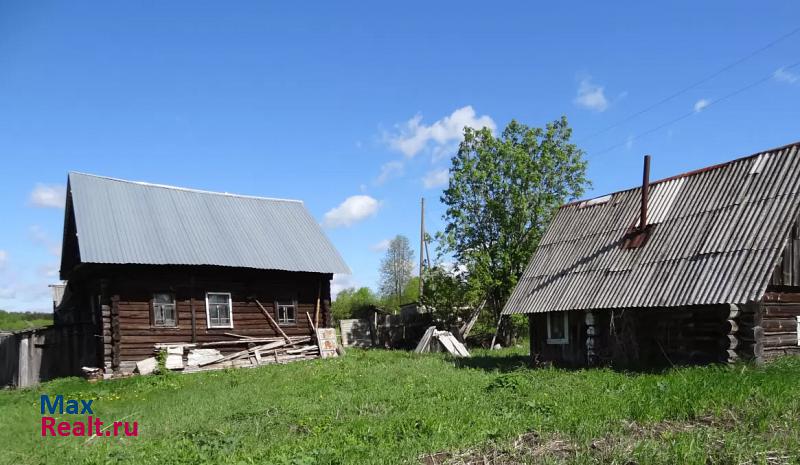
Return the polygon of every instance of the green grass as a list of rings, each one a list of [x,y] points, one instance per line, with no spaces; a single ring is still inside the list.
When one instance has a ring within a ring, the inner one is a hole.
[[[0,330],[13,331],[41,327],[53,324],[52,314],[33,312],[8,312],[0,309]]]
[[[521,349],[500,352],[475,351],[474,357],[459,363],[439,354],[419,355],[402,352],[349,350],[346,358],[198,374],[140,377],[91,384],[79,379],[60,379],[30,390],[0,392],[0,464],[77,463],[196,463],[233,464],[418,463],[424,454],[446,451],[538,463],[686,463],[690,464],[795,463],[800,447],[800,359],[786,358],[761,368],[745,365],[673,369],[661,374],[629,374],[600,369],[575,371],[525,368]],[[95,414],[106,422],[124,418],[139,421],[139,438],[99,438],[87,444],[85,438],[40,438],[39,395],[43,393],[94,399]],[[523,447],[514,439],[531,430],[539,435]]]

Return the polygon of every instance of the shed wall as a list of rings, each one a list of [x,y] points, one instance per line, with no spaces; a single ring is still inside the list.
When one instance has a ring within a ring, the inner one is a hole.
[[[531,314],[531,352],[535,361],[570,367],[586,366],[593,364],[607,365],[626,368],[649,368],[677,364],[722,362],[740,358],[737,317],[741,314],[738,308],[725,305],[658,309],[594,310],[590,319],[594,324],[588,327],[585,310],[568,312],[569,317],[568,324],[569,340],[568,344],[547,344],[547,314]]]
[[[95,366],[96,359],[94,337],[94,327],[85,325],[62,325],[17,332],[0,336],[0,386],[26,387],[35,385],[41,382],[64,376],[80,376],[82,366]]]

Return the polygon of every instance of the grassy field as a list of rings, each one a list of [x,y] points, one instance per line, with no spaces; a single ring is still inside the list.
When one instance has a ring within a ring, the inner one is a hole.
[[[628,374],[605,370],[525,369],[522,349],[498,352],[476,352],[474,358],[458,362],[436,353],[422,356],[400,352],[350,350],[345,358],[202,374],[140,377],[91,384],[79,379],[59,379],[32,390],[0,392],[0,462],[11,464],[80,463],[248,464],[413,463],[496,463],[685,463],[690,464],[797,463],[800,449],[800,359],[786,358],[761,368],[746,365],[675,369],[659,374]],[[93,400],[94,414],[105,421],[139,421],[139,438],[41,438],[39,397],[41,393]]]
[[[52,314],[29,312],[8,312],[0,309],[0,330],[14,331],[19,330],[41,327],[53,324]]]

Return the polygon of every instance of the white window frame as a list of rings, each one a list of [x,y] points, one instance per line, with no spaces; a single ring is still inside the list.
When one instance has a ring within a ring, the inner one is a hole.
[[[281,326],[296,326],[298,318],[297,313],[297,301],[294,297],[289,299],[279,299],[275,301],[275,315],[277,323]],[[293,310],[293,321],[289,322],[282,322],[280,316],[280,306],[291,306]]]
[[[560,312],[547,312],[547,336],[546,343],[552,345],[564,345],[569,343],[569,333],[568,316],[568,312],[564,311]],[[564,336],[563,338],[551,338],[551,322],[552,318],[557,314],[555,313],[560,313],[562,317],[563,332]]]
[[[205,296],[206,304],[207,329],[233,329],[233,304],[231,294],[230,292],[206,292]],[[211,325],[210,316],[209,295],[223,295],[227,296],[229,309],[229,325],[217,325],[213,326]]]

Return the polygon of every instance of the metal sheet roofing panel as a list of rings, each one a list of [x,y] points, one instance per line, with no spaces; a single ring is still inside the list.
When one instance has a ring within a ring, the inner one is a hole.
[[[320,227],[300,201],[263,198],[209,192],[121,180],[78,173],[69,173],[69,190],[76,223],[81,263],[176,265],[210,265],[278,270],[328,273],[350,273],[349,269]]]
[[[748,302],[762,296],[784,246],[789,229],[800,213],[800,143],[787,146],[653,183],[650,197],[648,222],[654,229],[647,243],[639,249],[622,249],[620,245],[628,228],[639,223],[640,188],[617,192],[594,200],[568,204],[559,209],[504,309],[504,314],[590,309],[660,307]]]

